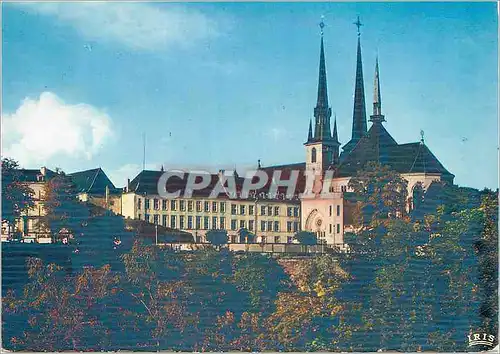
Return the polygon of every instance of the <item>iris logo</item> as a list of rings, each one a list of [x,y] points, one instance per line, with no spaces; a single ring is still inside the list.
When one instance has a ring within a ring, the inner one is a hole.
[[[490,334],[484,333],[473,333],[468,335],[469,346],[484,345],[490,346],[492,347],[494,346],[495,336]]]

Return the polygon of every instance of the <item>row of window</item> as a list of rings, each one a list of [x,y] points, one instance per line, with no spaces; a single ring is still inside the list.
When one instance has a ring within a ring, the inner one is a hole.
[[[207,230],[210,229],[226,229],[225,217],[207,216],[204,217],[198,216],[171,215],[169,219],[168,215],[160,215],[156,214],[152,216],[146,213],[143,219],[147,222],[151,222],[166,227],[192,230],[193,229]],[[247,229],[250,231],[255,231],[255,220],[238,220],[232,219],[230,222],[230,229],[234,231],[240,229]],[[269,221],[261,220],[260,227],[260,231],[267,231],[280,232],[280,225],[279,221]],[[297,232],[299,227],[299,222],[287,222],[287,232]],[[137,218],[142,219],[142,215],[140,213]]]
[[[339,234],[340,232],[340,224],[336,224],[336,233]],[[333,232],[333,225],[331,224],[329,224],[329,231],[331,235]]]
[[[274,236],[270,237],[262,236],[260,238],[260,243],[267,243],[272,240],[276,243],[282,243],[281,239],[282,240],[281,236]],[[248,239],[241,237],[237,235],[231,235],[230,238],[230,242],[233,243],[248,243]],[[288,236],[286,242],[289,243],[293,243],[293,236]],[[196,236],[196,242],[200,243],[201,241],[202,243],[202,236]]]
[[[154,210],[166,210],[176,211],[176,210],[192,212],[196,209],[196,212],[215,212],[225,213],[226,209],[226,202],[208,201],[197,201],[195,202],[191,200],[186,201],[184,200],[170,200],[170,204],[168,200],[150,199],[145,198],[144,206],[145,210],[151,210],[151,200],[152,202]],[[255,211],[255,205],[243,205],[231,204],[231,215],[254,215]],[[280,215],[280,206],[260,206],[260,215],[276,216]],[[287,207],[287,216],[299,217],[299,207]],[[142,211],[142,199],[138,199],[137,204],[137,209]]]

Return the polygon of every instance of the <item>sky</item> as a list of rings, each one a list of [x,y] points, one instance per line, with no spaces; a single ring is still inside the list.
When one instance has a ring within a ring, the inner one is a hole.
[[[123,186],[142,169],[145,137],[147,169],[202,166],[238,168],[248,166],[280,164],[304,161],[308,126],[316,103],[320,36],[319,23],[324,16],[324,34],[329,100],[337,118],[339,139],[344,145],[351,136],[357,34],[354,22],[360,15],[367,115],[371,114],[375,58],[379,58],[382,104],[386,128],[399,143],[417,142],[423,129],[426,144],[448,170],[453,173],[457,184],[478,188],[498,186],[498,17],[496,3],[192,3],[131,3],[2,3],[2,157],[16,158],[24,168],[58,167],[68,172],[101,167],[117,186]]]

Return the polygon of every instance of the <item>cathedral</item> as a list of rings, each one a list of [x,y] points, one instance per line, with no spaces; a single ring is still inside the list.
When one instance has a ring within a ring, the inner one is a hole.
[[[365,99],[361,44],[359,28],[359,17],[356,23],[358,28],[357,55],[351,137],[343,147],[339,141],[336,118],[331,129],[332,111],[328,101],[327,78],[323,31],[321,35],[317,100],[313,115],[315,120],[310,120],[307,139],[304,144],[306,161],[302,163],[267,167],[266,170],[278,169],[285,170],[301,170],[301,176],[307,171],[312,171],[324,177],[321,184],[329,186],[330,194],[328,198],[318,197],[301,198],[301,229],[317,233],[318,239],[328,244],[344,248],[343,236],[344,232],[352,229],[348,208],[349,203],[344,196],[349,191],[348,182],[368,161],[374,161],[387,166],[396,171],[408,182],[408,195],[412,196],[418,187],[424,191],[435,181],[442,181],[446,183],[453,183],[454,175],[447,170],[425,144],[423,137],[420,142],[406,143],[398,143],[384,127],[385,117],[382,111],[382,100],[378,58],[376,59],[373,93],[373,107],[368,126]],[[408,202],[411,206],[411,197]]]

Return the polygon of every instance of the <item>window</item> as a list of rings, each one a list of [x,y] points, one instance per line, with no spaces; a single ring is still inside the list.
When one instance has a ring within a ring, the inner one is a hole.
[[[341,190],[342,192],[346,192],[346,186],[342,185],[344,186],[341,186]]]
[[[237,208],[236,204],[231,204],[231,213],[232,215],[236,215]]]
[[[137,209],[140,210],[141,210],[142,206],[142,200],[140,197],[137,201]]]
[[[267,224],[267,231],[272,231],[273,227],[273,223],[272,221],[268,221]]]
[[[249,215],[254,215],[254,207],[253,205],[249,205],[248,209],[249,213]]]
[[[231,221],[231,230],[236,230],[237,226],[237,220],[233,219]]]
[[[154,210],[158,210],[159,208],[159,200],[155,198],[153,201],[154,209]]]
[[[293,207],[288,207],[287,210],[287,215],[288,217],[292,217],[293,215]]]
[[[159,222],[159,215],[156,214],[153,216],[154,224],[158,224]]]
[[[150,209],[150,200],[146,198],[145,199],[145,209],[148,210]]]
[[[287,243],[292,243],[293,241],[293,237],[289,236],[287,238]]]
[[[204,210],[205,212],[209,212],[210,210],[210,203],[207,201],[205,201],[204,204]]]
[[[329,216],[332,216],[332,205],[330,205],[329,208]]]
[[[279,216],[279,208],[280,207],[276,206],[274,208],[274,216]]]
[[[337,234],[341,233],[340,232],[340,224],[337,224]]]
[[[298,217],[299,215],[299,209],[300,208],[296,207],[294,209],[294,217]]]
[[[196,201],[196,210],[197,212],[201,212],[202,208],[201,207],[201,201]]]
[[[294,222],[293,232],[297,232],[299,228],[299,224],[298,222]]]
[[[273,208],[272,210],[272,206],[268,206],[267,214],[270,216],[273,215],[272,212]]]
[[[188,218],[188,227],[186,228],[190,229],[193,229],[193,216],[189,215]]]
[[[261,236],[261,243],[266,243],[266,236]]]
[[[201,229],[201,216],[196,216],[196,227],[197,231],[199,229]]]
[[[219,223],[220,229],[225,229],[225,217],[220,217],[220,225]]]
[[[171,200],[171,208],[169,208],[173,211],[175,211],[177,208],[177,201],[175,200]]]
[[[279,232],[279,223],[280,222],[276,221],[274,223],[274,232]]]
[[[145,221],[148,222],[150,221],[150,217],[149,214],[145,214]]]
[[[245,213],[245,205],[240,205],[240,215],[244,215]]]
[[[217,229],[217,222],[218,218],[215,216],[213,217],[212,218],[212,229]]]
[[[265,206],[261,206],[261,215],[266,215],[266,207]]]
[[[162,200],[162,210],[167,210],[167,200]]]
[[[311,162],[314,163],[316,162],[316,148],[312,148],[311,155]]]
[[[329,232],[331,235],[332,231],[332,224],[329,224]]]
[[[288,221],[287,224],[287,232],[292,232],[292,222]]]
[[[221,213],[225,213],[225,206],[226,206],[225,202],[220,202],[220,211]]]
[[[340,205],[337,205],[337,216],[340,216]]]
[[[180,210],[183,211],[185,211],[185,202],[184,200],[180,200],[179,202],[180,206]]]
[[[184,229],[185,224],[184,226],[185,217],[182,214],[179,218],[179,227],[180,229]]]
[[[210,217],[206,216],[204,218],[204,228],[205,230],[209,229],[209,218]]]
[[[162,225],[165,227],[167,227],[167,215],[162,215]]]
[[[280,243],[280,236],[275,236],[274,239],[274,243]]]
[[[172,228],[176,228],[176,217],[175,215],[171,215],[170,226]]]
[[[240,229],[242,229],[246,227],[245,222],[245,220],[240,220],[240,224],[239,222],[240,226],[239,224]]]
[[[190,200],[188,202],[188,212],[192,212],[193,210],[193,202],[194,201]]]
[[[217,212],[217,202],[213,201],[215,202],[212,202],[212,212]]]
[[[249,226],[248,227],[250,231],[254,231],[254,220],[249,220],[249,224],[248,224]]]
[[[265,231],[266,226],[266,222],[265,221],[261,221],[261,231]]]

